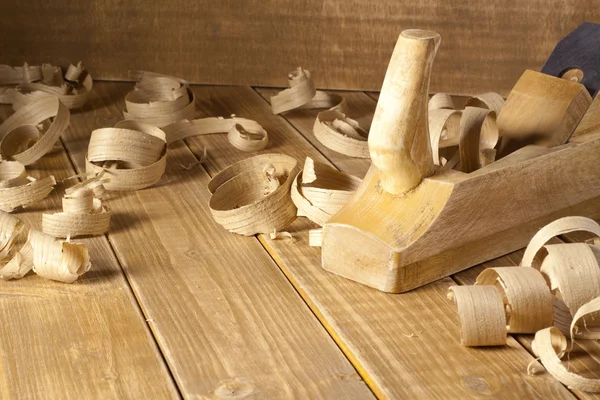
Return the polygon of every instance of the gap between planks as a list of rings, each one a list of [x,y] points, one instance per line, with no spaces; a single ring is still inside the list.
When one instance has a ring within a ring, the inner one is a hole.
[[[270,108],[263,98],[254,91],[247,93],[241,86],[232,94],[216,88],[197,88],[198,94],[198,106],[206,115],[217,115],[234,112],[240,116],[251,116],[259,121],[269,132],[273,132],[273,142],[271,147],[266,151],[282,151],[301,160],[306,156],[310,155],[320,161],[328,161],[323,155],[324,152],[316,149],[313,142],[299,132],[293,124],[288,120],[273,116],[270,112]],[[550,379],[546,376],[536,380],[532,380],[523,375],[524,368],[521,364],[525,365],[527,362],[523,363],[523,357],[519,358],[519,362],[515,364],[511,365],[505,357],[511,350],[500,351],[490,359],[489,352],[474,352],[470,353],[466,350],[458,348],[457,340],[454,336],[450,345],[455,351],[455,356],[457,356],[456,349],[460,355],[466,356],[470,354],[470,357],[491,362],[491,367],[499,368],[502,364],[505,367],[511,366],[506,376],[501,377],[499,382],[505,382],[519,385],[522,387],[509,389],[511,385],[502,386],[502,383],[499,383],[502,389],[519,393],[525,390],[538,395],[545,392],[558,390],[559,386],[563,391],[564,389],[557,381]],[[188,144],[194,153],[198,154],[202,154],[205,146],[209,149],[209,155],[206,169],[212,173],[214,173],[232,163],[247,157],[248,155],[243,156],[231,150],[224,141],[217,138],[203,137],[201,138],[188,139]],[[403,295],[404,297],[378,297],[378,300],[383,300],[382,304],[374,309],[383,312],[382,306],[388,302],[393,303],[392,298],[397,300],[402,299],[411,302],[422,302],[424,298],[428,298],[428,301],[432,301],[434,297],[438,296],[440,286],[446,286],[450,280],[442,280],[440,283],[431,285],[426,289]],[[385,395],[393,396],[403,392],[406,393],[402,387],[402,382],[394,381],[400,371],[390,374],[388,366],[382,366],[381,363],[386,361],[380,358],[378,368],[382,367],[386,370],[387,380],[391,378],[392,382],[396,383],[396,387],[389,387],[381,386],[382,382],[372,384],[372,390],[382,397]],[[335,296],[335,290],[341,290],[338,287],[351,286],[352,283],[330,274],[324,277],[329,281],[332,287],[337,287],[330,292],[318,294],[316,296],[325,296],[330,295]],[[490,369],[486,362],[477,364],[475,367],[468,366],[465,371],[485,372],[486,376],[491,379],[496,383],[495,374],[490,374]],[[342,302],[339,306],[343,308],[347,308],[350,313],[347,317],[352,317],[362,319],[361,323],[367,323],[365,318],[370,319],[366,315],[352,314],[353,310],[354,304],[347,303]],[[416,385],[414,383],[408,390],[424,390],[428,385],[424,382],[427,380],[420,372],[416,372],[419,380]],[[363,300],[368,301],[374,296],[362,286],[352,286]],[[367,358],[371,357],[371,362],[374,361],[372,357],[385,356],[387,362],[401,367],[400,361],[390,359],[388,355],[380,353],[367,355]],[[371,330],[369,325],[361,326],[365,332],[350,334],[350,341],[361,341],[361,335]],[[515,341],[511,337],[509,348],[520,349],[522,357],[527,353],[527,360],[531,360],[529,354]],[[306,269],[314,269],[315,276],[314,280],[318,281],[323,279],[323,271],[312,265],[306,265]],[[472,395],[473,392],[466,391],[454,382],[440,382],[444,385],[450,387],[457,392],[461,390]],[[477,386],[477,389],[472,389],[474,380],[478,382],[478,376],[470,376],[465,384],[471,390],[477,391],[482,386]],[[381,339],[376,335],[372,339],[375,346],[381,346],[387,340],[385,332]],[[281,261],[281,257],[277,257],[282,263],[279,267],[283,269],[285,275],[292,274],[287,266],[285,261]],[[360,356],[365,357],[364,350],[372,346],[361,342],[358,350],[362,350]],[[294,229],[294,226],[307,224],[304,219],[299,219],[289,228]],[[321,290],[325,287],[316,287],[310,279],[303,284],[313,285],[312,290]],[[442,307],[446,310],[453,306],[445,302],[445,294]],[[271,241],[263,235],[262,237],[263,243],[276,243],[276,241]],[[361,366],[360,370],[365,371],[362,366],[374,367],[368,363],[364,365],[359,362],[356,364]],[[287,135],[286,143],[282,143],[281,139],[278,135]],[[216,158],[214,159],[210,157],[212,151],[219,149],[219,154],[213,154]],[[340,348],[347,348],[344,340],[340,340]],[[300,294],[305,293],[299,285],[296,289]],[[341,322],[332,317],[332,321],[326,321],[336,324]],[[312,144],[303,149],[302,148],[307,140]],[[364,163],[364,160],[358,160],[354,159],[349,162],[359,162]],[[368,371],[364,374],[370,378],[374,378]],[[451,379],[455,379],[459,377],[456,371]],[[443,389],[437,388],[437,393],[445,393]],[[302,270],[295,269],[295,274],[302,273]],[[565,396],[568,392],[561,393],[554,394]],[[301,257],[305,255],[300,253],[295,255]],[[342,329],[341,334],[349,334]],[[446,341],[450,333],[446,331]],[[307,304],[314,304],[311,297],[311,301]],[[273,251],[271,257],[278,252]],[[349,352],[358,357],[360,355]],[[315,315],[324,315],[319,312]],[[300,263],[302,260],[294,260]],[[434,295],[430,299],[428,295]],[[323,282],[318,282],[318,284],[323,284]],[[514,379],[518,376],[518,381]],[[321,306],[327,309],[323,304]],[[356,342],[351,345],[355,346]],[[314,118],[310,122],[314,122]],[[493,354],[497,353],[493,350]],[[408,372],[405,368],[404,372]],[[408,377],[404,379],[412,379]],[[320,300],[315,298],[316,301]]]
[[[281,330],[281,323],[277,322],[280,326],[278,330],[259,332],[254,332],[258,337],[256,343],[252,342],[254,339],[248,338],[252,347],[262,346],[261,337],[267,334],[273,340],[273,335],[278,342],[274,343],[280,346],[272,349],[272,354],[262,355],[257,353],[252,355],[261,363],[276,362],[281,358],[281,352],[294,355],[293,362],[287,355],[282,361],[287,363],[280,374],[276,370],[258,371],[251,371],[246,369],[244,373],[256,378],[259,389],[261,384],[265,385],[266,390],[273,389],[282,389],[286,388],[292,390],[296,393],[311,393],[315,396],[325,390],[328,396],[344,396],[365,398],[372,397],[372,393],[362,381],[358,379],[359,376],[331,338],[323,328],[318,320],[314,316],[312,312],[285,277],[267,252],[265,252],[260,242],[256,241],[254,246],[243,245],[241,249],[259,248],[263,256],[258,255],[254,258],[269,260],[268,264],[273,266],[273,273],[269,272],[272,276],[264,282],[256,282],[258,288],[262,286],[267,286],[268,290],[274,292],[281,290],[291,292],[283,296],[287,300],[273,301],[273,305],[265,308],[274,311],[278,309],[280,303],[287,304],[286,312],[287,318],[280,314],[279,318],[287,324],[290,323],[295,327],[285,332],[285,336],[275,336],[284,334]],[[222,339],[216,338],[211,332],[225,328],[216,322],[213,329],[210,322],[205,328],[208,333],[206,340],[206,344],[199,344],[189,349],[187,357],[183,357],[181,353],[174,344],[174,338],[181,338],[182,334],[165,327],[158,327],[151,326],[155,335],[160,348],[163,352],[167,361],[184,396],[192,395],[201,390],[203,394],[207,385],[212,385],[211,381],[214,375],[224,375],[217,369],[211,368],[211,364],[203,365],[201,356],[194,350],[217,344]],[[124,267],[125,273],[131,283],[133,290],[142,309],[147,310],[146,315],[150,312],[157,314],[161,312],[159,305],[162,303],[151,300],[151,294],[155,289],[151,287],[145,287],[144,282],[151,284],[146,279],[155,280],[159,278],[149,270],[150,278],[144,279],[142,275],[130,276],[134,269],[140,265],[132,264],[126,260],[132,258],[122,252],[127,248],[126,242],[127,237],[121,237],[117,233],[117,237],[109,232],[109,239],[116,253]],[[87,122],[80,121],[79,127],[85,129],[86,131],[90,129],[90,123],[95,126],[99,124],[106,124],[109,120],[120,116],[119,104],[122,107],[123,96],[118,93],[115,94],[122,97],[115,97],[114,89],[118,92],[126,86],[120,86],[119,90],[117,84],[103,86],[113,88],[113,93],[104,89],[100,89],[101,85],[96,85],[96,90],[100,92],[96,101],[101,103],[99,108],[110,114],[99,122],[98,118],[95,122],[92,117],[88,116]],[[177,148],[173,154],[170,149],[170,153],[175,159],[171,159],[168,164],[166,177],[175,179],[166,191],[177,192],[182,189],[177,184],[177,179],[179,175],[191,174],[179,171],[175,173],[177,161],[186,159],[188,163],[190,157],[197,161],[197,159],[185,144],[181,143]],[[156,187],[143,191],[139,191],[132,195],[124,195],[126,199],[117,202],[121,208],[130,208],[142,200],[142,197],[147,197],[153,194],[159,197],[165,197],[165,190],[160,189],[166,181],[161,184],[155,185]],[[83,152],[83,143],[78,143],[78,139],[83,139],[88,133],[77,133],[78,137],[72,137],[73,141],[69,141],[69,145],[75,149],[69,153],[74,163],[79,166],[78,170],[80,170],[82,165]],[[256,307],[245,311],[244,318],[250,318],[258,323],[266,329],[270,326],[264,323],[269,322],[268,315],[261,311],[262,315],[258,315],[259,319],[253,318],[252,314],[257,312],[255,308],[261,309],[265,307],[259,303],[250,307]],[[222,236],[229,242],[237,242],[241,245],[241,240],[246,240],[220,230],[219,229],[218,234],[212,233],[218,238]],[[217,227],[223,229],[212,222],[212,218],[207,215],[206,205],[202,203],[202,212],[197,212],[204,218],[211,219],[208,225]],[[198,357],[193,360],[197,366],[194,371],[189,371],[190,368],[185,368],[185,363],[190,361],[194,353]],[[203,332],[202,323],[198,328],[198,334],[194,334],[194,340],[202,343]],[[225,358],[221,361],[217,361],[216,367],[228,367],[233,360]],[[216,352],[209,352],[205,356],[210,364],[210,357],[216,356],[221,352],[228,352],[227,348]],[[301,350],[295,347],[297,346],[302,347],[307,337],[306,335],[310,336],[310,342],[314,344]],[[244,365],[256,364],[251,359],[246,362],[236,362],[242,366],[231,368],[244,370]],[[285,283],[285,290],[277,288],[271,287],[280,281]],[[295,346],[282,347],[283,341],[296,341]],[[184,300],[184,295],[176,295],[170,296],[171,300]],[[237,285],[244,284],[244,276],[241,276],[239,281],[231,281]],[[287,382],[281,387],[280,377],[285,378],[287,373]],[[317,347],[319,356],[317,359],[311,358]],[[199,184],[190,180],[191,187],[195,188]],[[191,309],[190,312],[197,312],[202,313],[202,309],[197,311],[190,305]],[[271,378],[265,378],[264,373],[268,373],[274,376]],[[119,241],[118,249],[114,248],[115,240]],[[216,274],[217,280],[224,278],[220,274]],[[205,377],[201,383],[197,381],[200,376]],[[265,290],[252,290],[257,292],[265,294]],[[168,322],[164,312],[162,318]],[[183,335],[183,339],[189,339],[188,335]],[[202,187],[203,192],[208,193],[205,187]],[[223,290],[227,293],[229,284]],[[177,283],[177,275],[172,279]],[[188,321],[184,325],[189,325],[192,321]],[[299,384],[298,379],[306,383]],[[150,204],[151,212],[155,211]],[[201,369],[201,373],[197,371],[197,367]],[[298,376],[290,376],[290,372]],[[155,227],[159,230],[160,223]],[[169,166],[171,167],[170,176],[169,175]],[[263,322],[260,317],[266,318]],[[307,327],[302,327],[303,322]],[[207,172],[205,176],[211,176]],[[173,309],[178,310],[177,305]],[[220,319],[226,319],[225,315]],[[298,366],[294,363],[302,363]],[[266,396],[268,392],[262,392]],[[265,260],[264,266],[268,265]],[[170,310],[174,307],[167,307]],[[289,295],[294,292],[294,296]],[[318,376],[318,381],[314,376]],[[82,127],[81,122],[85,123]],[[143,200],[140,204],[144,205]],[[127,257],[123,260],[121,257]],[[244,295],[245,291],[240,293]],[[186,148],[185,152],[182,147]],[[281,276],[278,278],[274,275]],[[295,305],[297,300],[298,306]],[[127,90],[131,89],[127,86]],[[76,154],[72,153],[76,150]],[[185,153],[185,157],[181,156]],[[212,386],[212,390],[216,387]],[[200,231],[195,234],[200,234]],[[235,268],[241,268],[241,266]]]
[[[498,266],[518,266],[524,250],[517,251],[452,275],[449,278],[459,285],[472,285],[477,275],[486,268]],[[534,335],[520,335],[510,334],[531,356],[536,358],[530,345]],[[596,341],[590,341],[583,350],[580,345],[580,351],[587,352],[593,363],[596,363],[592,359],[600,357],[589,353],[595,350],[600,354],[600,344]],[[570,389],[565,387],[573,393],[577,398],[584,399],[600,399],[600,395],[593,394]],[[262,241],[265,247],[277,261],[284,272],[286,271],[285,263],[275,254],[274,249],[269,246],[263,239]],[[462,109],[469,96],[453,96],[456,109]],[[362,92],[366,97],[376,103],[379,98],[379,93],[373,92]],[[255,91],[270,105],[266,97],[269,93],[261,88],[255,88]],[[307,136],[291,121],[289,121],[285,114],[281,116],[297,131],[305,137]],[[289,278],[299,292],[303,296],[308,296],[305,291],[298,287],[298,282],[294,278]],[[323,151],[321,146],[315,145],[315,148],[331,162],[331,158]],[[363,377],[366,382],[372,382],[371,378],[364,375],[360,367],[355,365]],[[592,372],[592,377],[598,377],[598,367],[595,372],[589,368],[589,363],[586,369]],[[330,333],[334,330],[325,322],[322,321]],[[353,363],[355,362],[354,358],[352,354],[346,354]],[[332,335],[336,341],[341,340],[335,332]],[[347,346],[340,346],[344,351],[348,351]],[[585,365],[585,361],[577,363],[580,366]],[[344,170],[333,162],[331,163],[340,169]],[[570,241],[568,237],[563,237],[563,240]],[[315,307],[314,303],[307,301],[313,307]],[[316,313],[321,318],[323,318],[317,310]],[[343,94],[343,92],[335,92],[339,94]],[[350,119],[354,116],[349,115]]]

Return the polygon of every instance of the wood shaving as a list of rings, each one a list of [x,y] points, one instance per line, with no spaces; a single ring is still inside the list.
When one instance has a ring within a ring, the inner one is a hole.
[[[41,99],[56,97],[69,109],[81,108],[87,101],[93,86],[93,80],[90,74],[86,71],[81,62],[76,65],[70,64],[63,76],[61,67],[45,64],[38,66],[30,66],[26,64],[22,67],[15,67],[0,65],[0,85],[8,85],[17,84],[16,88],[4,91],[0,96],[0,103],[10,103],[17,110],[31,103]]]
[[[72,187],[67,190],[62,200],[63,208],[63,212],[51,214],[45,213],[42,216],[42,231],[49,235],[62,238],[82,236],[92,236],[104,234],[108,231],[110,223],[111,214],[111,210],[102,204],[102,197],[105,191],[102,173],[95,177]]]
[[[455,168],[466,173],[472,172],[493,162],[496,156],[496,146],[499,140],[499,134],[496,119],[504,103],[504,99],[497,93],[486,93],[467,99],[465,110],[455,110],[450,94],[438,93],[429,100],[428,110],[430,142],[434,164],[449,169]]]
[[[535,234],[526,250],[520,266],[491,268],[484,270],[478,277],[475,286],[450,287],[449,296],[455,300],[459,314],[461,342],[464,346],[496,345],[505,343],[507,331],[513,333],[536,333],[532,345],[534,352],[548,372],[571,389],[592,392],[600,392],[600,380],[586,378],[570,370],[560,359],[573,350],[575,340],[600,339],[600,248],[597,244],[600,236],[600,226],[593,220],[582,217],[565,217],[548,224]],[[589,232],[597,236],[593,243],[573,243],[547,244],[553,237],[577,231]],[[527,371],[531,376],[535,359],[527,367]],[[571,337],[571,346],[567,346],[566,334]],[[477,286],[486,292],[476,291]],[[508,319],[508,329],[504,324]]]
[[[54,176],[49,176],[40,180],[37,180],[27,175],[24,165],[16,161],[0,161],[0,210],[7,212],[11,212],[17,208],[22,207],[26,207],[38,202],[47,196],[53,189],[56,183]]]
[[[338,212],[348,201],[361,184],[362,180],[351,175],[341,172],[330,166],[313,160],[309,157],[307,157],[303,168],[294,179],[291,190],[291,196],[294,203],[298,209],[298,215],[306,217],[319,225],[323,226],[331,216]]]
[[[600,392],[600,380],[586,378],[574,372],[570,372],[561,359],[567,348],[567,339],[558,329],[553,327],[541,330],[536,333],[532,346],[534,352],[540,359],[546,370],[563,384],[571,389],[597,393]]]
[[[0,126],[0,151],[3,159],[17,161],[25,165],[30,165],[52,150],[59,138],[69,125],[70,115],[68,108],[55,96],[41,98],[31,102],[21,108],[3,122]],[[42,132],[38,129],[37,125],[49,119],[53,119],[46,131]]]
[[[313,229],[309,230],[309,246],[314,247],[322,247],[322,236],[323,230],[321,229]]]
[[[485,269],[477,278],[476,285],[495,285],[503,294],[503,301],[510,311],[508,324],[510,333],[534,333],[553,324],[553,297],[541,273],[535,269],[516,267],[498,267]]]
[[[299,172],[298,162],[293,158],[282,154],[263,154],[246,159],[231,165],[213,177],[207,186],[212,195],[209,204],[214,219],[226,229],[234,233],[249,236],[261,233],[269,234],[274,231],[280,231],[291,223],[296,217],[297,210],[289,195],[293,179]]]
[[[463,346],[484,346],[505,345],[507,338],[507,332],[506,315],[501,292],[494,286],[453,286],[449,288],[448,297],[455,302],[458,310],[460,329],[460,341]]]
[[[269,236],[271,240],[289,241],[293,242],[292,243],[296,241],[292,234],[291,233],[286,231],[281,231],[279,232],[275,230],[271,232]]]
[[[288,75],[288,80],[290,87],[271,97],[272,114],[278,114],[297,109],[310,109],[327,108],[328,110],[321,112],[317,115],[313,129],[316,138],[325,146],[336,152],[353,157],[362,158],[369,158],[367,139],[368,133],[354,120],[346,116],[345,112],[346,106],[344,97],[337,95],[331,95],[321,91],[317,91],[309,71],[299,67]]]
[[[39,231],[27,229],[21,220],[5,212],[0,212],[0,277],[5,280],[22,278],[31,270],[45,278],[67,283],[72,283],[91,268],[87,246],[83,244],[73,243],[56,239]]]

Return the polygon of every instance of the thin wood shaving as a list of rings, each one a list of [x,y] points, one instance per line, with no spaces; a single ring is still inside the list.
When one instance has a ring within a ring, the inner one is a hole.
[[[0,161],[0,210],[7,212],[11,212],[18,207],[26,207],[39,201],[46,197],[52,190],[56,182],[54,176],[49,176],[40,180],[37,180],[27,175],[24,165],[16,161]]]
[[[92,131],[86,161],[86,171],[91,174],[97,174],[104,173],[110,180],[104,184],[106,190],[118,191],[139,190],[150,186],[160,180],[166,168],[166,149],[167,145],[165,132],[154,126],[139,121],[125,120],[116,124],[114,128],[103,128]]]
[[[477,279],[476,286],[450,287],[450,294],[456,302],[460,321],[461,343],[466,346],[497,345],[506,340],[505,318],[508,318],[508,331],[512,333],[536,333],[532,348],[548,372],[571,389],[594,392],[600,392],[600,380],[586,378],[571,371],[560,359],[573,350],[575,340],[600,339],[600,248],[597,244],[600,236],[600,225],[590,219],[582,217],[565,217],[548,224],[535,234],[526,250],[520,267],[491,268],[484,270]],[[577,231],[584,231],[596,235],[595,244],[577,243],[546,244],[553,237]],[[476,287],[488,288],[486,294],[475,291]],[[571,336],[571,344],[568,348],[566,335]],[[526,367],[529,374],[532,363]]]
[[[280,231],[291,223],[296,217],[297,210],[289,195],[293,179],[299,172],[298,162],[293,158],[282,154],[263,154],[246,159],[231,165],[219,173],[209,182],[208,187],[212,195],[209,204],[214,219],[226,229],[234,233],[249,236],[259,233],[269,234],[274,231]]]
[[[69,125],[70,115],[68,108],[55,96],[42,98],[27,104],[4,121],[0,126],[0,151],[3,159],[17,161],[25,165],[30,165],[52,150],[61,135]],[[52,121],[45,132],[41,132],[37,126],[50,118]]]
[[[321,229],[313,229],[309,230],[309,246],[314,247],[322,247],[322,234],[323,230]]]
[[[93,79],[80,62],[76,65],[70,65],[64,75],[60,67],[47,64],[40,66],[30,66],[26,64],[22,67],[12,67],[0,64],[0,85],[8,85],[17,84],[16,88],[4,90],[0,96],[0,103],[11,103],[16,110],[40,99],[56,97],[69,109],[80,108],[86,103],[93,86]]]
[[[547,328],[536,332],[532,346],[535,353],[540,359],[542,363],[548,372],[566,386],[571,389],[589,392],[600,392],[600,380],[586,378],[576,373],[569,371],[561,359],[567,348],[567,339],[557,328]]]
[[[369,158],[367,138],[368,134],[356,121],[346,116],[345,112],[346,106],[344,97],[337,95],[331,95],[321,91],[317,91],[309,71],[299,67],[288,75],[288,80],[290,87],[271,97],[272,114],[278,114],[297,109],[308,109],[327,108],[328,110],[318,113],[313,129],[316,138],[325,146],[336,152],[353,157],[362,158]]]
[[[455,302],[458,311],[460,326],[460,338],[462,346],[485,346],[502,345],[506,344],[507,334],[506,315],[502,296],[499,290],[494,286],[453,286],[449,288],[448,297]]]
[[[30,270],[45,278],[67,283],[72,283],[91,268],[87,246],[83,244],[73,243],[56,239],[39,231],[27,229],[20,219],[4,212],[0,212],[0,278],[7,280],[23,278]]]
[[[495,148],[499,140],[499,133],[496,122],[496,117],[504,104],[504,100],[498,93],[486,93],[467,99],[465,110],[455,110],[451,96],[444,93],[438,93],[430,99],[428,106],[430,142],[434,164],[449,169],[454,168],[467,173],[472,172],[493,162],[496,156]]]
[[[535,269],[516,267],[498,267],[485,269],[477,278],[476,285],[495,285],[503,294],[504,304],[509,308],[509,333],[534,333],[540,329],[552,326],[553,322],[553,297],[541,273]]]
[[[348,201],[361,184],[362,180],[351,175],[341,172],[330,166],[313,160],[308,156],[305,161],[304,168],[294,179],[291,190],[291,196],[294,203],[298,209],[298,215],[306,217],[319,225],[323,226],[331,216],[338,212]]]
[[[110,224],[111,212],[103,203],[101,199],[105,191],[102,173],[95,177],[72,187],[67,190],[62,200],[63,208],[63,212],[51,214],[45,213],[42,216],[42,228],[43,232],[52,236],[64,238],[82,236],[93,236],[103,234],[107,232]]]

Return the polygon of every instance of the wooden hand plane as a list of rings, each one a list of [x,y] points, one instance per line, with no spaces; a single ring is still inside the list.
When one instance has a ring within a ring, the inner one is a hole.
[[[499,131],[509,137],[535,137],[534,145],[525,146],[488,165],[469,173],[440,168],[433,164],[429,139],[427,110],[429,81],[433,60],[441,38],[435,31],[409,30],[401,33],[393,53],[384,81],[368,140],[372,165],[362,184],[346,206],[326,223],[323,230],[322,264],[324,269],[382,291],[396,293],[406,291],[524,247],[536,231],[554,219],[569,215],[579,215],[600,219],[600,104],[597,99],[586,114],[592,99],[586,87],[596,89],[592,84],[582,85],[578,76],[568,72],[578,68],[585,77],[590,66],[568,65],[568,58],[552,61],[557,77],[528,70],[518,82],[498,117]],[[565,144],[584,115],[585,133]],[[600,49],[595,41],[593,54],[600,54]]]

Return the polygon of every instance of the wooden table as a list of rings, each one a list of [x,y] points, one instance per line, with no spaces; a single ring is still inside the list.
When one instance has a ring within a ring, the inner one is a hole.
[[[320,267],[320,251],[307,245],[307,230],[314,227],[306,218],[298,218],[288,229],[297,241],[270,240],[268,236],[248,238],[228,233],[213,221],[208,206],[209,193],[206,187],[211,176],[230,164],[250,156],[230,146],[225,135],[210,135],[170,145],[167,172],[159,184],[142,191],[113,194],[108,202],[114,213],[109,235],[81,240],[90,248],[94,268],[73,285],[50,282],[31,274],[18,281],[0,282],[0,398],[95,399],[125,398],[256,399],[303,398],[315,399],[422,398],[490,398],[521,399],[596,398],[588,394],[570,391],[545,372],[529,377],[526,370],[532,359],[529,335],[511,336],[506,347],[473,349],[460,346],[455,306],[445,297],[449,285],[470,284],[485,266],[514,265],[521,260],[518,252],[402,295],[385,294],[325,272]],[[272,144],[264,151],[285,153],[303,161],[306,155],[362,177],[370,162],[340,155],[322,146],[311,133],[317,111],[295,111],[279,117],[271,114],[268,98],[277,90],[245,87],[195,86],[198,117],[238,115],[256,120],[268,131]],[[84,171],[84,159],[91,130],[112,125],[123,117],[124,96],[133,84],[98,82],[86,107],[71,114],[71,125],[54,151],[28,169],[37,178],[52,173],[60,180]],[[376,105],[375,96],[359,92],[345,93],[350,115],[368,127]],[[591,377],[600,377],[596,361],[600,356],[598,344],[590,341],[571,356],[572,367]],[[42,210],[59,210],[64,183],[41,204],[16,214],[39,228]],[[208,158],[204,165],[197,162],[206,146]],[[2,120],[10,113],[10,107],[2,107]]]

